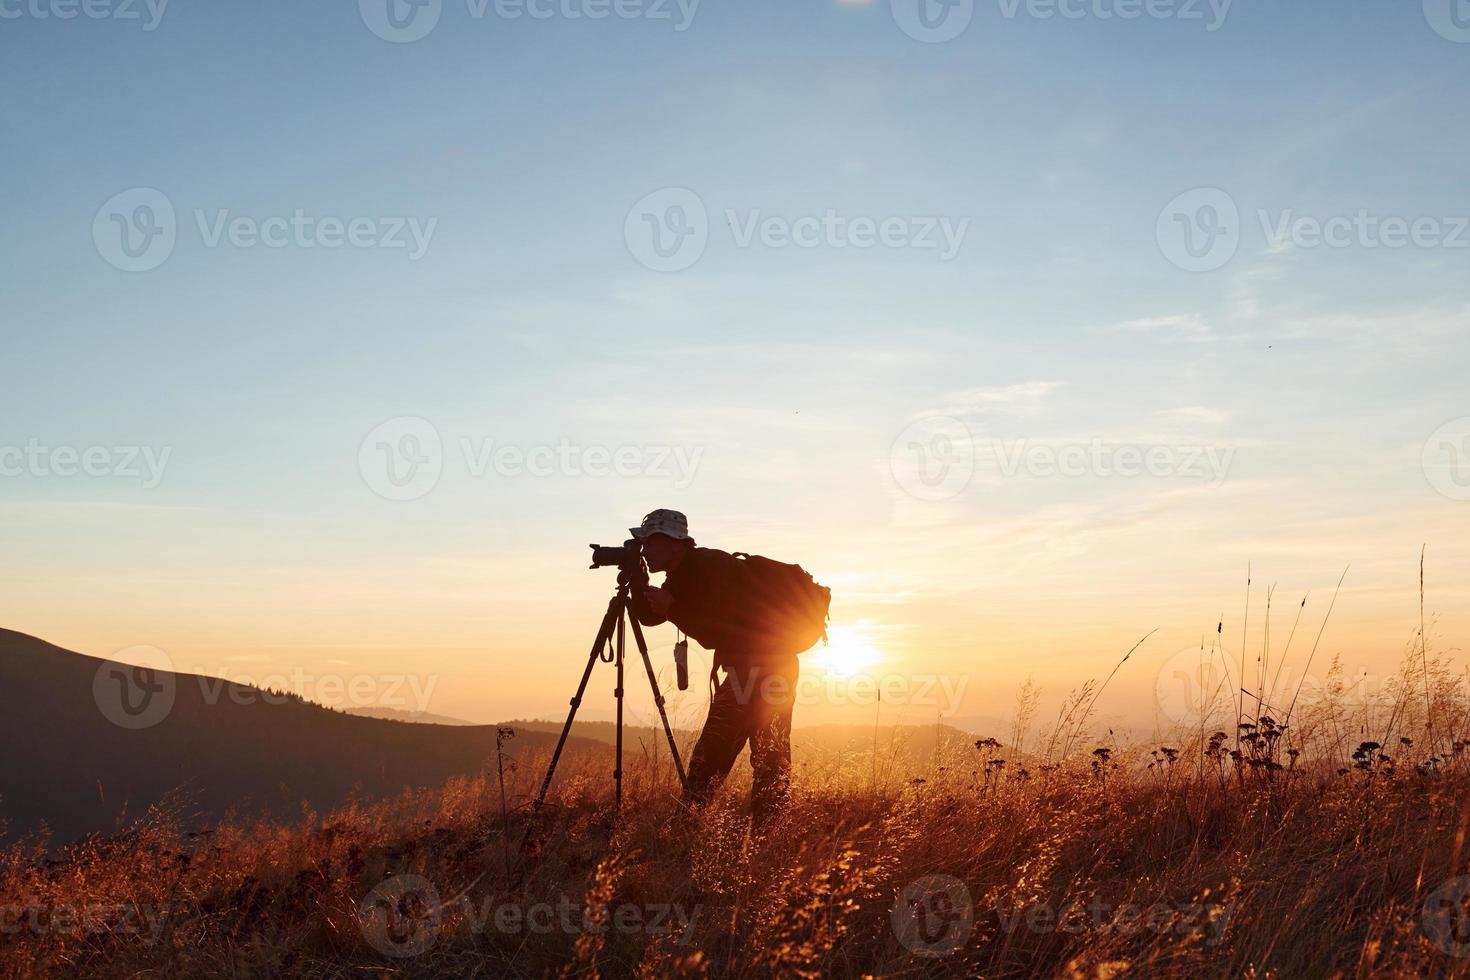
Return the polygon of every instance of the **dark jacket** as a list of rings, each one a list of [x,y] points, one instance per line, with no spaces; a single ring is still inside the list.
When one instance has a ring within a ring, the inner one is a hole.
[[[678,566],[667,575],[663,587],[675,597],[667,619],[705,648],[716,652],[715,665],[727,668],[797,659],[794,654],[774,651],[751,626],[745,593],[749,585],[741,560],[726,552],[717,549],[696,547],[689,550]],[[659,625],[667,620],[654,615],[641,593],[632,596],[633,609],[640,623],[646,626]]]

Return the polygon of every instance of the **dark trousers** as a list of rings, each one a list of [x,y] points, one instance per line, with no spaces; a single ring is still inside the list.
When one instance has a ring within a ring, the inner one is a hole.
[[[790,736],[799,664],[795,658],[775,664],[726,667],[726,675],[712,698],[708,718],[691,755],[685,802],[697,808],[706,804],[716,788],[728,774],[746,743],[750,743],[753,778],[752,807],[755,826],[760,827],[780,812],[789,796],[791,761]]]

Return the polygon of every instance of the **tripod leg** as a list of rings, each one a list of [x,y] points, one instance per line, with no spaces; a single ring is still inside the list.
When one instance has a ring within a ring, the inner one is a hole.
[[[624,666],[625,628],[620,603],[617,612],[610,611],[610,615],[616,616],[616,686],[614,692],[616,703],[616,760],[614,773],[615,791],[615,812],[620,811],[622,796],[623,732],[624,716]]]
[[[534,804],[534,811],[539,811],[543,804],[584,694],[594,667],[614,628],[621,625],[621,605],[616,596],[610,602],[593,645],[576,693],[570,702],[570,709]]]
[[[687,788],[687,777],[665,708],[665,699],[661,692],[642,631],[636,617],[629,615],[628,620],[631,626],[637,646],[642,657],[655,701],[669,745],[676,770],[682,788]]]

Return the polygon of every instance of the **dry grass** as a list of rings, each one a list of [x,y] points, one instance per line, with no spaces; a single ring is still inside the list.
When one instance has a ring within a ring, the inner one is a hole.
[[[751,840],[734,792],[696,820],[682,817],[664,781],[636,771],[622,820],[613,825],[602,778],[571,775],[536,829],[524,809],[512,814],[513,864],[507,874],[496,777],[453,783],[432,794],[303,818],[292,826],[226,824],[204,837],[179,836],[161,816],[121,837],[93,842],[56,862],[20,847],[7,854],[0,876],[9,912],[0,948],[4,976],[533,976],[594,971],[605,975],[840,976],[885,975],[1389,976],[1464,972],[1464,963],[1432,946],[1420,923],[1426,898],[1448,878],[1468,871],[1465,844],[1470,785],[1459,759],[1432,772],[1299,766],[1294,774],[1226,763],[1187,768],[1186,760],[1126,751],[984,781],[976,767],[999,757],[988,745],[904,785],[873,788],[864,767],[802,783],[789,817],[765,840]],[[918,892],[917,920],[898,896],[930,874],[952,876],[969,890],[974,920],[942,894]],[[896,901],[900,922],[929,927],[907,937],[948,955],[928,958],[903,945],[893,923]],[[534,765],[508,775],[513,800],[533,791]],[[384,881],[409,883],[381,904],[363,902]],[[605,910],[585,920],[572,903]]]
[[[614,821],[607,775],[563,765],[549,807],[534,820],[528,808],[545,759],[522,758],[501,777],[492,758],[483,778],[280,825],[227,821],[205,835],[181,834],[161,812],[122,836],[95,840],[50,859],[39,840],[0,855],[0,976],[201,977],[799,976],[1350,977],[1470,975],[1470,878],[1470,847],[1470,705],[1461,676],[1435,657],[1420,634],[1406,652],[1404,671],[1377,701],[1355,702],[1340,675],[1288,722],[1225,692],[1227,722],[1184,726],[1162,745],[1102,744],[1087,728],[1099,685],[1079,687],[1050,731],[1029,736],[1037,693],[1023,689],[1007,746],[992,738],[948,749],[923,771],[878,778],[875,760],[854,755],[837,766],[800,766],[791,811],[765,838],[751,838],[742,807],[748,782],[740,777],[699,817],[680,811],[669,767],[646,756],[630,764],[624,813]]]

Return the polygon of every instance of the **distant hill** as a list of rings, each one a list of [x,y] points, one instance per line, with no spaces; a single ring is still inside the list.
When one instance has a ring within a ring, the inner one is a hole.
[[[946,753],[971,750],[976,737],[971,733],[949,725],[886,725],[878,727],[847,724],[796,726],[792,733],[793,756],[799,760],[806,756],[871,756],[875,748],[880,758],[899,758],[906,764],[928,765],[935,757],[937,745]],[[640,744],[665,750],[667,741],[660,727],[626,725],[624,732],[625,751],[636,751]],[[612,722],[578,721],[573,724],[573,737],[610,745],[614,743],[616,728]],[[502,723],[522,731],[558,736],[564,722],[543,720],[516,720]],[[674,733],[685,760],[700,732],[676,728]]]
[[[337,806],[355,792],[371,798],[439,784],[451,777],[476,773],[495,760],[495,726],[414,724],[350,715],[286,696],[213,678],[161,671],[148,674],[62,649],[22,633],[0,629],[0,747],[0,842],[46,824],[56,844],[116,828],[120,816],[134,817],[180,789],[186,819],[208,821],[228,811],[290,815],[306,804],[320,810]],[[554,742],[553,736],[527,729],[510,746],[516,756],[527,760]],[[575,738],[568,751],[607,754],[605,746]]]
[[[608,745],[615,745],[616,727],[614,722],[602,721],[574,721],[571,736]],[[662,747],[667,747],[667,738],[661,727],[624,724],[624,739],[625,749],[638,744],[640,740],[646,743],[652,738]],[[517,732],[526,731],[552,736],[553,740],[560,734],[565,721],[531,720],[515,720],[500,723],[515,728]],[[674,735],[683,752],[698,735],[698,731],[675,728]]]
[[[458,718],[421,711],[414,711],[384,707],[347,708],[345,713],[357,716],[412,723],[457,726],[471,726],[475,723]]]

